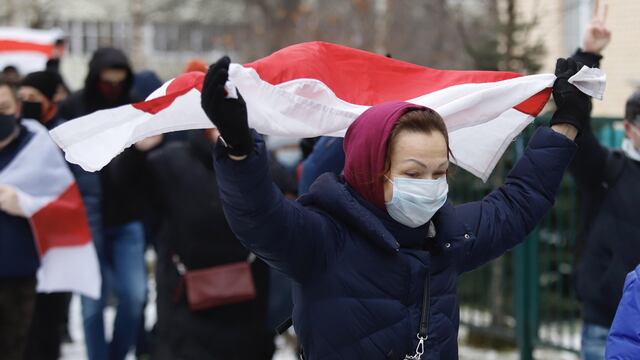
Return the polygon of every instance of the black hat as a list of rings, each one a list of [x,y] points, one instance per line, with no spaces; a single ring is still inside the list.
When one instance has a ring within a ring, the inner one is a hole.
[[[625,110],[625,119],[631,122],[640,123],[640,90],[637,91],[627,100]]]
[[[35,88],[41,92],[44,96],[50,100],[52,100],[56,92],[56,90],[61,83],[61,79],[58,74],[50,71],[39,71],[28,74],[22,81],[20,85],[23,86],[30,86]]]

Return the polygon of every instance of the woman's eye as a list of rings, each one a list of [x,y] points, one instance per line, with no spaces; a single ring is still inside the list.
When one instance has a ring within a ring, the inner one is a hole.
[[[413,178],[419,177],[419,174],[417,173],[412,172],[408,172],[404,174],[407,176]]]

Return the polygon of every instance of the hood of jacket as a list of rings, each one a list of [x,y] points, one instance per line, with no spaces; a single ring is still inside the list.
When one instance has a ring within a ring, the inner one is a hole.
[[[134,76],[131,66],[127,57],[124,52],[118,49],[109,47],[104,47],[95,51],[89,63],[89,70],[85,80],[84,93],[83,93],[89,112],[102,109],[123,105],[131,102],[131,98],[130,94],[133,86]],[[98,88],[98,83],[100,79],[100,74],[104,69],[114,68],[126,70],[127,75],[124,81],[122,94],[118,100],[114,103],[107,103]]]

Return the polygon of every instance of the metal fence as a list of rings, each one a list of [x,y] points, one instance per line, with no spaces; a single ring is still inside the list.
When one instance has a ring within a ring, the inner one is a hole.
[[[549,347],[579,353],[581,333],[580,306],[574,288],[573,274],[577,247],[576,236],[579,225],[578,203],[579,199],[572,176],[566,175],[562,182],[553,209],[523,243],[504,256],[483,267],[462,276],[459,283],[459,291],[461,302],[461,322],[470,328],[471,333],[480,334],[482,338],[495,339],[502,343],[517,345],[523,360],[532,359],[535,347]],[[496,168],[491,178],[485,184],[462,170],[454,171],[450,178],[451,186],[450,197],[454,203],[461,203],[480,199],[501,184],[510,169],[524,151],[526,144],[536,128],[548,122],[548,117],[537,118],[534,126],[530,126],[512,145]],[[618,147],[624,137],[620,119],[599,118],[592,121],[594,131],[601,142],[608,147]]]

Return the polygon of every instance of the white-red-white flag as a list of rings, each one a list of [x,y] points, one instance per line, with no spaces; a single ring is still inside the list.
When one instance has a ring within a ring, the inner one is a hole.
[[[37,273],[37,291],[42,292],[54,292],[65,291],[76,292],[94,298],[100,297],[101,279],[99,265],[81,196],[72,174],[59,150],[50,138],[46,128],[33,120],[22,120],[31,137],[28,142],[11,161],[0,172],[0,185],[8,185],[17,189],[19,205],[28,218],[40,257],[40,267]]]
[[[64,37],[64,33],[59,29],[42,30],[38,29],[7,27],[0,27],[0,69],[10,65],[16,67],[21,74],[27,74],[31,72],[44,70],[47,60],[51,57],[55,41]]]
[[[325,135],[342,136],[356,117],[372,105],[393,100],[402,100],[432,108],[442,115],[449,130],[451,146],[457,165],[486,180],[511,141],[527,126],[542,109],[548,100],[555,76],[551,74],[524,76],[510,72],[437,70],[338,45],[320,42],[309,42],[288,47],[260,60],[245,65],[231,64],[229,71],[230,83],[239,89],[247,104],[250,125],[262,134],[301,138]],[[67,159],[89,171],[99,170],[115,156],[133,143],[149,136],[171,131],[213,127],[200,107],[200,92],[204,73],[187,73],[167,82],[145,101],[91,114],[66,123],[51,131],[52,137],[65,152]],[[571,81],[582,90],[601,98],[605,81],[599,70],[584,67]]]

